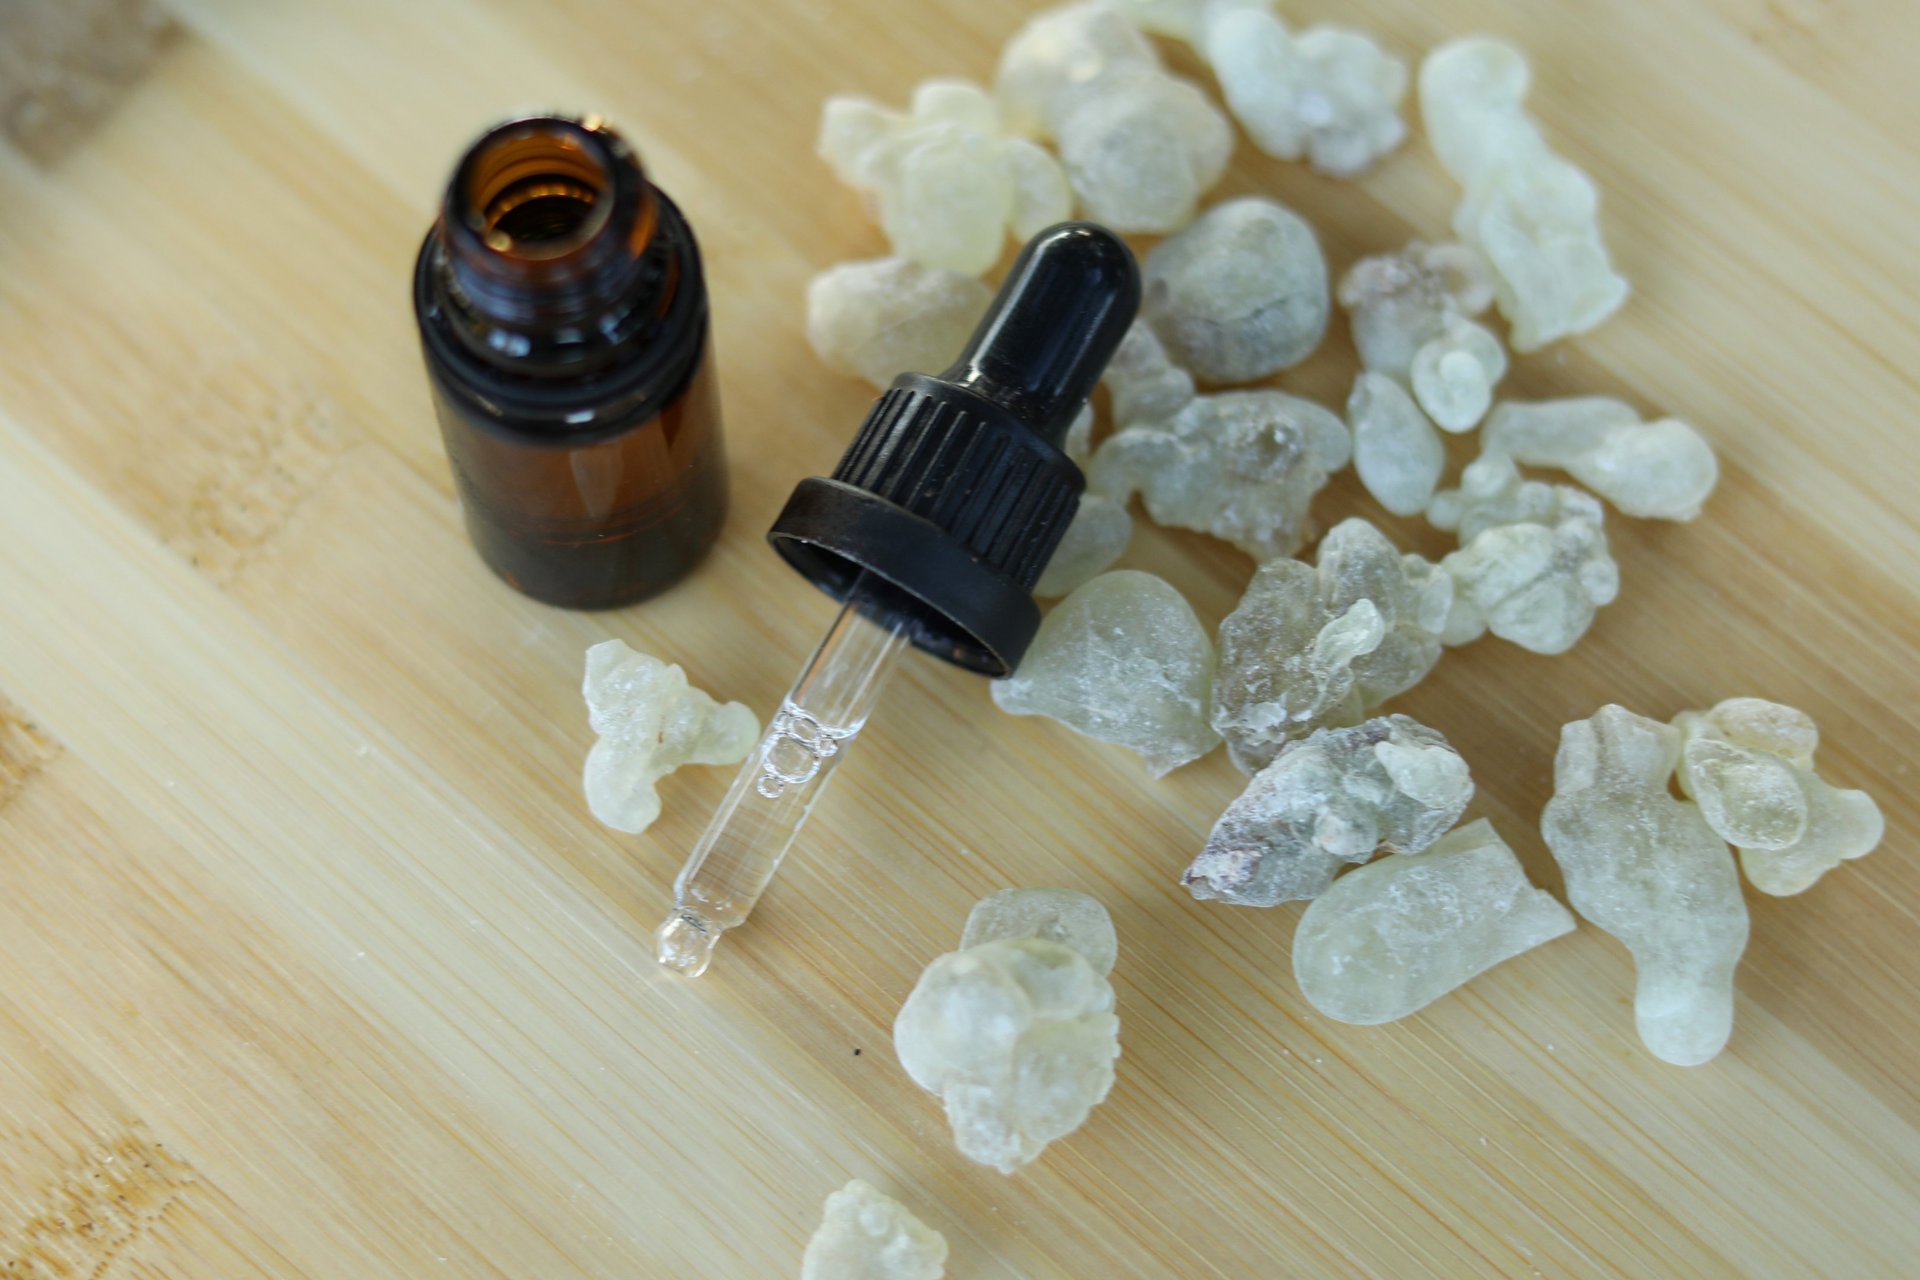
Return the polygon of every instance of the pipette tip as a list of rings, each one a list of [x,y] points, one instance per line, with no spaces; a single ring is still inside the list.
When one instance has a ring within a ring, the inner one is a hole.
[[[677,908],[656,932],[657,959],[662,966],[690,979],[702,975],[709,966],[715,945],[722,930],[713,927],[696,915]]]

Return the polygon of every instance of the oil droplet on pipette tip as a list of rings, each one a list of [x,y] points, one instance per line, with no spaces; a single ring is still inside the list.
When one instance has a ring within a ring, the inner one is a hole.
[[[698,917],[688,912],[677,910],[656,931],[657,960],[663,966],[688,978],[698,977],[706,971],[721,930],[713,928]]]

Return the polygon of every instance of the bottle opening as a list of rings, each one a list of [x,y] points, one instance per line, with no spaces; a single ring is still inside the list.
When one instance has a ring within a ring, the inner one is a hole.
[[[534,260],[559,258],[589,243],[607,223],[612,171],[601,140],[594,132],[570,121],[554,119],[516,122],[502,127],[481,140],[468,156],[459,186],[463,220],[489,250],[511,258]]]

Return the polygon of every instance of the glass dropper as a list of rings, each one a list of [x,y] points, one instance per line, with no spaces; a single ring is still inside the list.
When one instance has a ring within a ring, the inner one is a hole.
[[[705,972],[720,934],[743,923],[774,875],[840,760],[865,724],[909,639],[904,614],[877,623],[863,613],[867,584],[864,574],[850,591],[839,615],[786,695],[758,746],[748,757],[675,882],[675,908],[656,933],[659,963],[690,978]]]
[[[1139,308],[1138,271],[1125,242],[1096,224],[1070,221],[1040,232],[1025,247],[956,364],[939,374],[902,373],[874,404],[832,476],[802,479],[768,535],[790,565],[844,604],[838,618],[795,683],[675,881],[675,906],[656,936],[660,963],[689,977],[705,972],[720,934],[745,922],[855,737],[864,726],[899,655],[909,644],[970,671],[1002,677],[1014,669],[1040,624],[1030,591],[1074,516],[1085,479],[1061,450],[1065,436]]]

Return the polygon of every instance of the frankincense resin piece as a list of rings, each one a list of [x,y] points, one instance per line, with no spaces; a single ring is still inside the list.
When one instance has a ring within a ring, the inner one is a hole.
[[[1068,88],[1091,81],[1112,68],[1129,64],[1156,71],[1160,66],[1158,54],[1135,26],[1108,4],[1092,1],[1040,11],[1009,40],[1001,55],[996,80],[996,95],[1009,128],[1036,136],[1047,136],[1055,100]]]
[[[1208,721],[1207,704],[1215,666],[1213,645],[1188,602],[1165,581],[1143,571],[1117,570],[1098,576],[1072,592],[1049,612],[1016,672],[991,684],[995,703],[1016,715],[1045,715],[1091,737],[1139,752],[1155,777],[1199,757],[1220,742]]]
[[[882,389],[902,372],[936,372],[947,367],[965,345],[992,300],[992,293],[979,279],[954,271],[926,267],[898,258],[841,263],[814,276],[807,293],[807,338],[817,355],[834,371],[860,377]]]
[[[1123,504],[1097,493],[1086,492],[1081,497],[1074,517],[1031,593],[1040,598],[1065,596],[1112,566],[1126,550],[1132,534],[1132,518]]]
[[[1377,1024],[1404,1017],[1498,964],[1575,929],[1574,918],[1551,895],[1530,885],[1516,856],[1484,818],[1450,832],[1422,853],[1388,855],[1346,874],[1307,906],[1294,937],[1293,967],[1303,995],[1323,1014],[1349,1024]]]
[[[1382,847],[1411,854],[1427,848],[1457,820],[1474,792],[1466,763],[1439,733],[1404,716],[1389,716],[1348,728],[1322,730],[1305,739],[1287,744],[1227,809],[1182,880],[1196,898],[1263,907],[1317,896],[1326,890],[1342,863],[1364,862]]]
[[[1733,975],[1748,938],[1748,919],[1732,854],[1694,804],[1675,799],[1667,790],[1681,751],[1681,733],[1673,728],[1609,704],[1591,718],[1565,725],[1555,763],[1555,792],[1543,817],[1543,834],[1565,876],[1569,900],[1581,915],[1620,939],[1633,955],[1637,970],[1636,1023],[1644,1044],[1656,1056],[1675,1065],[1698,1065],[1714,1057],[1730,1038],[1733,1016]]]
[[[1053,100],[1049,123],[1072,189],[1088,217],[1123,233],[1168,234],[1190,222],[1200,200],[1223,176],[1232,150],[1232,128],[1199,86],[1148,65],[1126,61],[1087,81],[1070,85]]]
[[[1819,737],[1812,719],[1796,709],[1757,698],[1733,698],[1705,712],[1684,712],[1673,721],[1684,741],[1678,778],[1682,791],[1697,802],[1710,828],[1737,848],[1746,878],[1759,890],[1778,897],[1800,893],[1841,862],[1871,853],[1884,835],[1884,820],[1876,803],[1865,792],[1835,788],[1813,772],[1813,753]]]
[[[1479,315],[1493,302],[1492,270],[1477,250],[1461,244],[1428,244],[1415,240],[1398,252],[1365,258],[1356,263],[1339,282],[1337,300],[1350,314],[1354,342],[1366,369],[1409,381],[1414,360],[1422,347],[1444,336],[1449,321]]]
[[[916,1219],[904,1205],[857,1178],[826,1198],[821,1224],[809,1242],[802,1261],[801,1280],[942,1280],[948,1249],[945,1239]]]
[[[1100,976],[1110,974],[1118,954],[1117,936],[1110,915],[1097,899],[1076,891],[1051,888],[1013,888],[996,892],[976,903],[965,924],[960,945],[963,950],[999,939],[1035,937],[1062,944],[1080,953]]]
[[[969,1158],[1009,1174],[1036,1158],[1047,1144],[1076,1130],[1111,1088],[1120,1047],[1113,988],[1081,952],[1066,944],[1034,937],[1004,937],[941,956],[930,964],[894,1022],[894,1041],[902,1065],[915,1082],[943,1099],[957,1148]]]
[[[1364,370],[1358,375],[1347,404],[1347,419],[1353,434],[1354,466],[1363,486],[1392,514],[1408,517],[1427,510],[1445,466],[1445,449],[1439,434],[1404,387],[1385,374]]]
[[[1697,430],[1675,418],[1646,422],[1626,403],[1606,397],[1574,397],[1540,402],[1506,401],[1495,408],[1482,435],[1484,451],[1505,453],[1521,464],[1561,468],[1629,516],[1685,521],[1694,519],[1718,480],[1718,467],[1713,451]]]
[[[644,831],[659,815],[662,806],[655,786],[660,779],[685,764],[738,764],[754,748],[759,736],[758,720],[748,708],[737,702],[723,705],[689,684],[681,667],[631,649],[622,641],[609,639],[587,649],[583,690],[592,727],[599,736],[584,766],[584,790],[591,811],[600,822],[628,834]]]

